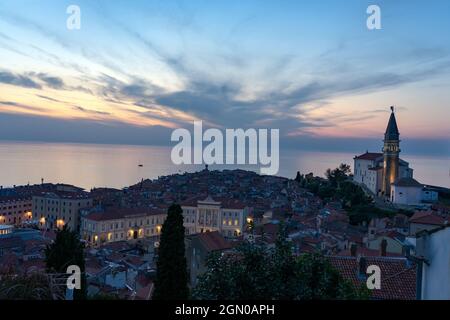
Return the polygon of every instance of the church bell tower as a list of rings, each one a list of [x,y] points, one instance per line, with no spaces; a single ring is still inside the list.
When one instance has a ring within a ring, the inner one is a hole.
[[[391,184],[398,178],[399,174],[399,155],[400,151],[399,144],[400,142],[399,137],[399,133],[394,112],[394,107],[391,107],[391,113],[388,124],[385,134],[384,139],[384,145],[382,150],[384,158],[383,175],[383,182],[382,191],[385,197],[391,198],[390,194],[391,192]]]

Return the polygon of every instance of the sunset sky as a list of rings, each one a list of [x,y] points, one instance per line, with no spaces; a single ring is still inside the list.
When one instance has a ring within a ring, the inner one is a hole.
[[[177,127],[192,127],[192,120],[202,120],[211,126],[222,128],[279,128],[282,141],[287,145],[314,144],[326,149],[344,141],[379,141],[386,126],[390,105],[395,105],[402,139],[421,144],[420,149],[439,148],[449,153],[450,63],[450,1],[344,1],[288,1],[197,1],[105,1],[42,1],[0,0],[0,140],[68,141],[143,144],[170,144],[170,131]],[[81,7],[81,30],[66,29],[66,8],[72,3]],[[368,30],[366,7],[375,3],[381,7],[382,30]]]

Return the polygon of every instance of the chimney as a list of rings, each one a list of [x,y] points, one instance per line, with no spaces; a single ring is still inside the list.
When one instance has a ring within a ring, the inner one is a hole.
[[[387,246],[387,241],[388,240],[384,239],[381,241],[380,248],[380,256],[386,256]]]
[[[350,247],[350,252],[352,257],[356,257],[357,251],[357,245],[354,243],[352,243]]]
[[[409,245],[403,245],[402,248],[403,255],[407,258],[406,259],[405,263],[407,268],[410,268],[412,266],[412,262],[414,259],[411,254],[411,246]]]
[[[364,257],[359,255],[357,259],[357,268],[358,266],[357,274],[359,278],[365,279],[366,275],[366,268],[367,270],[366,263],[366,258]]]
[[[402,248],[402,252],[403,254],[407,259],[410,258],[411,254],[411,247],[408,245],[403,245]]]

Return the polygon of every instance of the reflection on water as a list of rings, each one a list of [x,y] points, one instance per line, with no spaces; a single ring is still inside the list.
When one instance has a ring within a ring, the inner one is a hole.
[[[202,165],[189,165],[177,166],[173,165],[170,159],[171,147],[111,145],[9,142],[0,142],[0,185],[5,186],[40,183],[42,177],[47,182],[55,182],[68,183],[86,188],[106,186],[120,188],[133,184],[144,178],[157,178],[158,176],[187,171],[191,172],[203,169]],[[293,178],[298,170],[304,173],[313,172],[317,175],[322,175],[327,168],[333,168],[342,162],[352,165],[355,154],[347,153],[336,153],[289,150],[285,151],[281,150],[279,175]],[[449,166],[450,162],[448,157],[431,157],[402,154],[402,158],[409,162],[414,171],[414,177],[423,183],[450,187]],[[232,169],[238,167],[259,172],[259,168],[255,166],[210,166],[211,169]]]

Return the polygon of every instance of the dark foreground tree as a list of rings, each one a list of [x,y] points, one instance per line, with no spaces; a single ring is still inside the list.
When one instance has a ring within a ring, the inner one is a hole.
[[[183,224],[183,216],[181,206],[174,204],[169,208],[167,217],[162,227],[159,249],[158,249],[157,272],[155,283],[155,291],[153,295],[153,299],[158,300],[176,300],[187,299],[189,295],[189,290],[187,285],[188,281],[188,277],[186,265],[184,236],[185,232]]]
[[[299,290],[296,299],[307,300],[334,300],[332,299],[344,300],[367,299],[370,295],[369,291],[363,287],[357,288],[349,281],[343,278],[339,273],[323,255],[317,254],[304,254],[297,259],[297,268],[296,272],[299,285]]]
[[[29,275],[0,275],[0,300],[52,300],[52,296],[47,277],[42,274],[34,273]]]
[[[224,300],[273,299],[282,300],[340,299],[366,299],[369,291],[354,287],[352,283],[344,279],[324,256],[317,254],[304,254],[299,257],[293,255],[290,243],[286,240],[284,226],[281,226],[275,249],[271,250],[264,246],[246,243],[237,248],[235,253],[225,255],[213,254],[207,259],[207,271],[199,277],[197,286],[193,290],[192,296],[197,299]]]
[[[81,273],[81,289],[74,289],[74,299],[78,300],[82,299],[86,299],[86,285],[85,272],[84,245],[80,240],[78,234],[64,226],[63,229],[57,231],[55,241],[50,245],[48,245],[45,251],[46,259],[46,270],[50,273],[66,273],[69,266],[74,265],[79,266]]]

